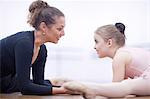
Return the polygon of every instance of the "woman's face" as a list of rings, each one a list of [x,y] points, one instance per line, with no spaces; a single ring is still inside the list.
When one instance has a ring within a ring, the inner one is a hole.
[[[48,26],[45,32],[46,34],[46,38],[47,42],[51,42],[56,44],[57,42],[58,44],[58,40],[63,36],[64,36],[65,32],[64,34],[65,20],[65,18],[63,17],[57,17],[56,19],[56,23],[52,25],[49,27]]]
[[[95,45],[94,48],[97,52],[97,53],[100,58],[103,58],[107,56],[108,49],[107,44],[101,36],[97,34],[94,34]]]

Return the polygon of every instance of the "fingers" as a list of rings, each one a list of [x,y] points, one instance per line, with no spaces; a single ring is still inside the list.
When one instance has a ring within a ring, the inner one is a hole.
[[[63,84],[63,87],[71,91],[75,91],[71,82],[67,82]]]
[[[83,93],[75,91],[69,90],[68,89],[67,93],[73,95],[82,95]]]
[[[71,81],[72,81],[72,80],[65,78],[54,78],[50,80],[52,84],[52,85],[57,86],[61,86],[65,83]]]
[[[68,82],[63,84],[63,87],[69,90],[76,91],[84,93],[86,90],[86,86],[83,84],[78,82],[72,81],[73,82]]]
[[[60,81],[65,82],[73,81],[73,80],[66,78],[55,78],[56,81]]]

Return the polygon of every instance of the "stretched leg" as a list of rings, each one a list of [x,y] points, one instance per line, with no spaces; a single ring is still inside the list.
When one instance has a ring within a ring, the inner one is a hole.
[[[150,80],[141,78],[136,78],[138,79],[131,79],[125,80],[121,82],[118,82],[106,84],[92,85],[90,86],[76,82],[69,82],[64,85],[64,87],[70,90],[79,91],[83,93],[84,95],[85,93],[85,97],[90,95],[95,96],[97,95],[109,97],[123,97],[131,94],[138,95],[150,95]]]

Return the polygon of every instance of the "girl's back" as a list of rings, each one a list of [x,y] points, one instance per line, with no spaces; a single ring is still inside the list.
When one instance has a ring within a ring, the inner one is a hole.
[[[129,62],[127,66],[126,64],[126,67],[125,78],[129,78],[128,77],[132,78],[141,76],[141,74],[143,74],[145,70],[149,68],[150,66],[150,51],[145,50],[140,48],[133,48],[123,47],[118,49],[120,50],[118,51],[124,51],[128,53],[129,53],[129,54],[131,58],[130,64]]]

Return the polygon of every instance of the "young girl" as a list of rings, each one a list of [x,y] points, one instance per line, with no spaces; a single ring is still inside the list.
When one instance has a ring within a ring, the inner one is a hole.
[[[65,84],[64,85],[65,88],[73,91],[77,91],[82,92],[85,96],[87,98],[93,98],[98,95],[108,97],[123,97],[129,95],[150,95],[150,52],[143,49],[137,48],[129,48],[125,46],[125,33],[124,35],[125,28],[124,24],[120,23],[116,23],[115,25],[109,24],[111,25],[106,25],[98,28],[95,32],[94,36],[95,42],[95,48],[100,58],[109,57],[113,59],[112,67],[113,69],[113,78],[112,83],[108,84],[91,85],[91,86],[77,82],[69,82]]]

